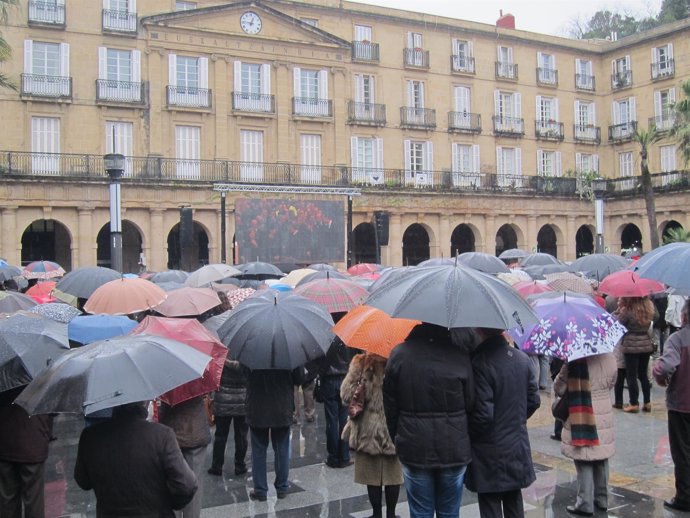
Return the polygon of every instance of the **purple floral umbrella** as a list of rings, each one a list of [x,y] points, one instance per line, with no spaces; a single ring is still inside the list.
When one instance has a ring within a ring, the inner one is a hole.
[[[568,361],[613,351],[614,347],[627,330],[607,312],[591,299],[570,297],[564,294],[564,297],[540,299],[535,300],[532,306],[539,319],[539,323],[525,328],[523,333],[519,328],[511,329],[509,333],[522,350],[530,354],[541,354],[549,356],[555,356]]]

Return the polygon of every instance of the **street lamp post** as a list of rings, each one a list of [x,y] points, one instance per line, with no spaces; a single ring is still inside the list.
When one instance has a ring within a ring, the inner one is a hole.
[[[604,220],[604,196],[607,191],[607,180],[603,178],[599,177],[592,180],[592,188],[595,199],[596,238],[595,247],[595,253],[604,253],[604,238],[603,234]]]
[[[109,192],[110,216],[110,238],[111,268],[121,273],[123,272],[123,266],[122,231],[121,212],[121,189],[120,180],[123,174],[125,165],[125,158],[123,154],[111,153],[103,156],[105,169],[110,179]]]

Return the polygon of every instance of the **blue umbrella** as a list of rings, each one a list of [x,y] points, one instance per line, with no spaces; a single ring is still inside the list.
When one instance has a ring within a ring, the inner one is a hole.
[[[137,322],[125,316],[117,316],[111,315],[100,314],[96,315],[90,315],[78,316],[69,321],[68,328],[68,336],[70,340],[86,345],[93,342],[127,334],[135,327],[137,326]]]

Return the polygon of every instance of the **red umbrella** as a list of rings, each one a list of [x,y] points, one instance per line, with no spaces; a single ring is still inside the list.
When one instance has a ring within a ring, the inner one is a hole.
[[[542,283],[535,281],[522,281],[517,283],[513,284],[513,288],[525,299],[529,296],[547,292],[555,291],[548,284]]]
[[[599,286],[599,291],[617,297],[644,297],[654,293],[662,292],[665,288],[663,284],[654,280],[640,277],[639,274],[630,270],[622,270],[606,276]]]
[[[168,292],[167,298],[160,304],[151,309],[167,317],[188,317],[201,315],[212,308],[219,306],[221,302],[217,294],[214,290],[207,288],[197,288],[185,287]]]
[[[355,265],[354,265],[347,269],[347,273],[351,275],[360,275],[366,273],[377,272],[384,268],[382,265],[371,263],[360,263]]]
[[[47,281],[43,282],[39,282],[27,290],[25,293],[33,299],[39,304],[51,302],[55,302],[57,300],[52,294],[53,289],[54,291],[56,285],[56,281]]]
[[[308,282],[295,288],[294,293],[307,298],[324,306],[329,313],[346,312],[361,304],[368,297],[368,291],[363,287],[352,281],[344,279],[326,278]]]
[[[147,316],[130,334],[145,334],[174,339],[213,357],[201,378],[188,382],[163,394],[160,398],[163,402],[171,406],[181,403],[195,397],[217,390],[220,384],[224,363],[229,350],[220,342],[214,334],[203,326],[195,319],[168,318],[162,317]]]

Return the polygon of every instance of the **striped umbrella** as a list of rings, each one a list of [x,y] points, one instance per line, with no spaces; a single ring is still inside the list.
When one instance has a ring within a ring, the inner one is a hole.
[[[365,288],[354,282],[346,279],[327,278],[325,279],[319,279],[302,284],[295,288],[294,293],[300,295],[320,304],[327,309],[328,313],[346,312],[361,304],[368,297],[368,292]]]
[[[65,275],[65,270],[57,263],[50,261],[34,261],[25,266],[21,275],[28,279],[51,279],[57,277],[61,277]]]

